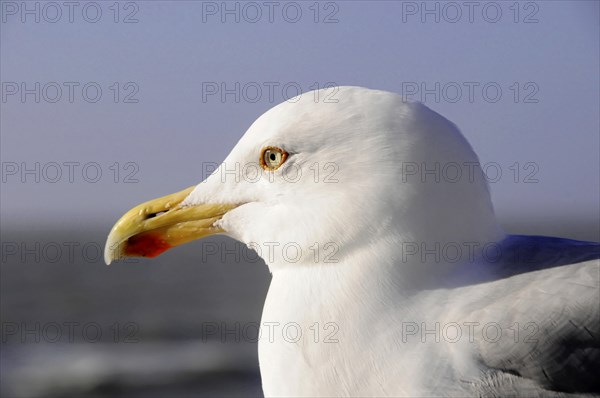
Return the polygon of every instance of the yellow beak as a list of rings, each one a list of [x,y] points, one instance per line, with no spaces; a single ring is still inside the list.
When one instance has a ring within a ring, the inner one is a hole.
[[[113,227],[107,239],[104,255],[106,264],[124,257],[155,257],[173,247],[207,236],[223,232],[221,228],[214,225],[225,213],[238,206],[231,204],[206,204],[190,206],[180,206],[181,202],[190,194],[195,187],[191,187],[182,191],[143,203],[133,208],[123,215]]]

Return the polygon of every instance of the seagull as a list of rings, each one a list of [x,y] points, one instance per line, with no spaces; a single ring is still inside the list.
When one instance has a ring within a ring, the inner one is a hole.
[[[487,181],[474,150],[453,123],[424,105],[394,93],[357,87],[333,87],[303,94],[275,106],[257,118],[216,171],[196,186],[134,207],[115,224],[106,241],[105,256],[106,263],[128,256],[154,257],[171,248],[209,235],[223,234],[240,241],[263,258],[272,276],[260,323],[259,362],[265,396],[325,397],[342,396],[521,396],[534,397],[600,395],[600,343],[599,244],[559,238],[505,234],[495,217]]]

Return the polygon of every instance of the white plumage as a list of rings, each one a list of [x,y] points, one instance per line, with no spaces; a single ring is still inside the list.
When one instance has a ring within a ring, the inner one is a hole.
[[[496,222],[487,185],[474,151],[452,123],[420,103],[406,102],[397,94],[354,87],[339,87],[333,104],[313,101],[328,96],[308,93],[266,111],[249,129],[222,164],[231,172],[237,163],[240,176],[215,172],[185,199],[182,206],[234,202],[241,205],[226,213],[216,224],[230,236],[258,249],[273,275],[260,324],[302,331],[302,338],[292,343],[275,332],[272,342],[263,337],[259,342],[259,358],[264,391],[267,396],[547,396],[564,392],[582,393],[600,391],[600,382],[593,376],[600,363],[598,270],[599,244],[540,237],[506,236]],[[261,179],[243,175],[257,170],[243,166],[255,162],[265,146],[277,146],[291,154],[285,164],[275,172],[260,169]],[[462,178],[435,178],[435,171],[449,165],[459,167]],[[287,245],[302,254],[291,256],[283,250]],[[415,169],[435,170],[429,174],[415,173]]]

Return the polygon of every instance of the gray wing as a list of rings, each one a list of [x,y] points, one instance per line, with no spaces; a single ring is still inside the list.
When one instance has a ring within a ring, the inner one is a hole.
[[[503,289],[505,294],[486,307],[477,311],[479,318],[497,322],[502,331],[502,338],[495,342],[496,333],[478,336],[479,350],[483,364],[490,370],[485,390],[494,395],[522,394],[526,395],[545,396],[552,392],[588,394],[600,394],[600,260],[600,244],[542,237],[511,236],[504,243],[504,251],[508,256],[495,265],[495,288]],[[520,256],[513,255],[518,251]]]

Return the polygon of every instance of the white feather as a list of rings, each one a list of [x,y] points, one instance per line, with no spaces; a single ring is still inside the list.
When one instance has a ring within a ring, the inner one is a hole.
[[[473,149],[452,123],[420,103],[406,102],[397,94],[355,87],[336,87],[336,103],[315,102],[312,94],[306,94],[274,107],[254,122],[220,167],[186,199],[185,204],[234,201],[245,204],[226,214],[219,224],[227,234],[257,249],[274,274],[262,315],[263,335],[258,345],[264,392],[268,396],[460,396],[509,391],[503,384],[512,385],[523,378],[486,366],[485,343],[465,337],[453,342],[407,337],[407,328],[412,325],[428,328],[466,322],[501,322],[506,312],[518,312],[509,305],[517,299],[540,299],[527,289],[546,278],[562,278],[583,268],[596,267],[597,262],[498,277],[495,273],[497,268],[484,258],[481,248],[504,239],[493,212],[489,190]],[[407,244],[430,248],[458,245],[465,249],[457,261],[445,261],[432,255],[407,257]],[[263,146],[278,146],[291,154],[287,162],[274,173],[256,167]],[[429,175],[413,175],[414,166],[431,169],[456,163],[463,177],[456,181]],[[302,331],[302,339],[292,343],[281,335],[286,324]],[[555,310],[549,307],[546,312],[524,313],[512,320],[543,322],[544,314]],[[283,249],[290,243],[303,254],[292,262]],[[531,380],[525,380],[531,396],[546,390]],[[269,340],[265,325],[279,325]],[[324,341],[334,330],[336,343]],[[260,178],[243,176],[260,170]]]

